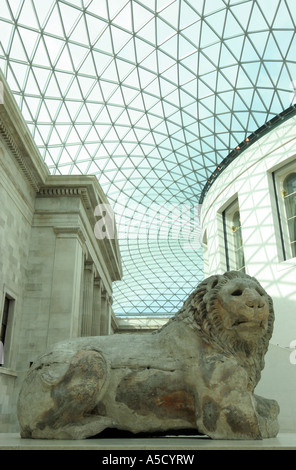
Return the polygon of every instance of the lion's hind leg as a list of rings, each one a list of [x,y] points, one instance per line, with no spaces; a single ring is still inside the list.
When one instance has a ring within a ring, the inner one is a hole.
[[[107,420],[98,416],[92,416],[92,411],[97,405],[102,388],[106,380],[107,374],[107,369],[106,362],[102,354],[96,351],[87,349],[76,352],[72,358],[66,370],[59,379],[51,383],[46,383],[45,377],[49,374],[48,367],[51,367],[50,374],[54,375],[54,368],[61,365],[53,363],[49,366],[45,365],[35,372],[42,387],[47,396],[46,406],[42,408],[43,400],[41,388],[39,393],[41,406],[39,406],[37,395],[37,402],[32,403],[32,407],[38,409],[38,416],[34,416],[34,423],[31,418],[30,427],[22,426],[27,430],[22,433],[25,438],[29,428],[30,437],[34,438],[57,439],[76,439],[88,437],[93,432],[98,433],[110,424]],[[36,377],[34,381],[36,384]]]

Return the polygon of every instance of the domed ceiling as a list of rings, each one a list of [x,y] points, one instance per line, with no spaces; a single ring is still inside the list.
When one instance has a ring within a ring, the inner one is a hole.
[[[0,65],[43,158],[52,174],[95,174],[107,196],[116,216],[124,275],[123,280],[114,284],[114,310],[117,315],[157,316],[173,314],[186,297],[203,278],[203,264],[198,222],[199,198],[207,179],[223,159],[252,132],[293,103],[296,83],[295,1],[290,0],[114,0],[0,0]]]

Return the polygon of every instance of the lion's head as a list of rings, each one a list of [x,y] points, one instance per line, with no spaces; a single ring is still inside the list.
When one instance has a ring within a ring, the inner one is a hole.
[[[215,349],[227,355],[234,356],[238,363],[247,369],[250,382],[250,388],[254,389],[260,378],[261,371],[264,367],[264,359],[273,330],[274,316],[273,303],[271,298],[256,279],[241,272],[231,271],[220,275],[214,275],[204,280],[188,298],[176,316],[176,319],[187,321],[198,333],[203,339]]]

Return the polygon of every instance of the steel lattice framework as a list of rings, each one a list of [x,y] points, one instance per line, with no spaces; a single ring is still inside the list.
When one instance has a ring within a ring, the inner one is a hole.
[[[53,174],[95,174],[115,211],[118,225],[125,230],[119,241],[123,260],[124,278],[115,285],[113,308],[117,315],[167,315],[173,312],[204,276],[201,248],[190,248],[186,245],[190,232],[198,229],[195,218],[191,216],[188,224],[188,210],[196,207],[204,185],[219,163],[247,136],[293,103],[296,81],[296,39],[295,35],[296,5],[292,0],[125,0],[0,0],[0,65],[43,158]],[[149,228],[138,233],[135,222],[140,226],[144,218]],[[162,217],[168,207],[173,208],[173,216]]]

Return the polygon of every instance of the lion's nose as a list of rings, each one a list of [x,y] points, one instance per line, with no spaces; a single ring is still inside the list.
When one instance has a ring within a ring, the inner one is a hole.
[[[256,309],[262,308],[265,306],[265,302],[263,298],[261,297],[259,293],[253,291],[248,289],[245,289],[244,293],[246,298],[245,302],[248,307]]]

